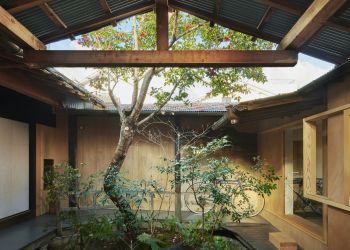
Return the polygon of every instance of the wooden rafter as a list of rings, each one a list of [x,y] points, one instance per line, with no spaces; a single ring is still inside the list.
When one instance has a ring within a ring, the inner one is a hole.
[[[99,0],[100,4],[102,8],[106,13],[110,13],[112,12],[108,3],[107,0]]]
[[[264,26],[269,20],[271,17],[273,13],[273,8],[269,6],[266,10],[257,27],[258,30],[261,30]]]
[[[303,14],[292,28],[285,36],[279,44],[278,49],[284,49],[291,48],[298,49],[304,45],[323,25],[342,5],[346,3],[347,0],[315,0]]]
[[[154,9],[154,4],[152,4],[145,2],[129,8],[125,9],[122,11],[117,11],[95,19],[75,25],[68,27],[67,29],[51,33],[47,35],[41,37],[41,39],[44,43],[48,43],[56,41],[73,34],[76,35],[86,33],[114,22],[119,21],[134,15],[145,13],[150,11]]]
[[[157,41],[157,50],[168,50],[169,46],[168,29],[169,26],[168,21],[168,9],[167,0],[156,0],[156,21]]]
[[[67,26],[64,22],[54,11],[48,4],[49,3],[44,3],[40,5],[40,7],[50,19],[54,22],[56,26],[62,29],[66,29],[67,27]]]
[[[288,12],[295,15],[300,16],[308,9],[305,7],[292,2],[293,1],[277,0],[257,0],[257,1],[267,5],[275,9],[284,10],[282,11]],[[339,19],[335,17],[332,17],[324,23],[325,25],[329,26],[342,30],[346,32],[350,32],[350,23]],[[349,3],[344,5],[345,6],[350,6],[350,1]]]
[[[272,67],[283,66],[294,66],[297,62],[297,52],[281,50],[279,51],[257,51],[249,50],[245,51],[235,50],[218,50],[178,51],[90,51],[44,51],[24,50],[24,62],[32,67],[116,67],[114,66],[127,67],[230,67],[234,66],[239,67],[251,67],[264,66]]]
[[[5,6],[7,11],[11,14],[14,14],[36,6],[38,6],[48,2],[50,0],[15,0],[10,4]]]
[[[218,16],[220,12],[221,8],[221,0],[215,0],[215,4],[214,15]]]
[[[271,41],[277,43],[281,40],[279,37],[272,35],[260,32],[255,28],[249,25],[246,25],[240,22],[235,21],[231,19],[225,18],[221,16],[219,17],[202,10],[187,5],[180,2],[175,1],[171,0],[168,0],[169,7],[177,10],[186,12],[190,14],[198,17],[204,20],[211,21],[215,23],[224,27],[238,31],[252,36]]]
[[[10,14],[4,9],[0,6],[0,28],[12,36],[25,47],[30,47],[36,50],[42,50],[46,49],[45,45],[33,34]]]

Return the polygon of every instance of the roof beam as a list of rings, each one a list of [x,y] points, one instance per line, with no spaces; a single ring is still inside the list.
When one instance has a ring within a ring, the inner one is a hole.
[[[216,0],[215,3],[214,15],[215,14],[217,17],[219,15],[221,7],[221,0]]]
[[[99,0],[101,6],[103,10],[107,13],[112,13],[112,12],[108,3],[107,0]]]
[[[258,51],[248,50],[244,51],[236,50],[212,50],[182,51],[110,51],[90,51],[92,50],[66,51],[61,50],[53,51],[44,51],[24,50],[24,62],[31,67],[113,67],[117,66],[122,67],[259,67],[270,67],[293,66],[297,63],[297,52],[281,50],[279,51]]]
[[[269,6],[266,10],[257,27],[258,30],[261,30],[264,26],[269,20],[271,17],[273,13],[273,8]]]
[[[0,6],[0,29],[4,30],[13,37],[26,47],[30,47],[36,50],[42,50],[46,49],[45,45],[34,35],[25,27],[19,22],[10,14],[4,9]]]
[[[54,22],[56,26],[62,29],[66,29],[67,27],[67,26],[64,22],[54,11],[48,4],[49,3],[44,3],[40,5],[40,7],[50,19]]]
[[[300,16],[308,9],[300,5],[294,3],[290,1],[280,0],[257,0],[257,1],[267,5],[275,9],[282,10],[291,13],[295,15]],[[335,17],[332,17],[324,23],[325,25],[329,26],[342,30],[346,32],[350,32],[350,24],[346,22],[340,20]]]
[[[57,31],[41,37],[41,39],[44,43],[48,43],[53,42],[74,34],[75,35],[86,33],[114,22],[122,20],[131,16],[140,14],[148,12],[153,9],[154,5],[147,2],[143,2],[135,6],[125,9],[121,11],[117,11],[95,19],[76,25],[71,26],[64,30]]]
[[[157,41],[157,50],[168,50],[169,48],[168,27],[169,29],[168,18],[168,9],[167,0],[156,0],[156,21]]]
[[[299,19],[289,32],[285,36],[279,44],[278,49],[284,49],[291,48],[298,49],[304,45],[324,24],[347,0],[314,0],[314,1]]]
[[[217,16],[212,13],[207,12],[194,7],[189,6],[183,3],[171,0],[168,0],[169,7],[181,11],[186,12],[190,14],[198,17],[204,20],[211,21],[215,23],[224,27],[238,31],[252,36],[271,41],[277,43],[281,40],[279,37],[272,35],[260,32],[255,28],[246,24],[229,19],[225,18],[221,16]]]
[[[49,1],[50,0],[15,0],[14,2],[9,5],[7,5],[5,6],[7,10],[10,14],[14,14],[25,10],[31,8],[45,3]]]

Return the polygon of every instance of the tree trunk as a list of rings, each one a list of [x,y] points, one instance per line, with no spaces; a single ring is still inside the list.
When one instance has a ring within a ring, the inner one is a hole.
[[[125,222],[126,228],[127,226],[127,231],[131,231],[132,227],[135,223],[136,219],[128,201],[121,192],[120,187],[118,187],[118,175],[126,157],[127,152],[133,140],[135,133],[135,129],[132,124],[134,124],[129,117],[122,121],[119,140],[118,145],[115,151],[112,159],[106,172],[104,179],[104,191],[124,216]]]

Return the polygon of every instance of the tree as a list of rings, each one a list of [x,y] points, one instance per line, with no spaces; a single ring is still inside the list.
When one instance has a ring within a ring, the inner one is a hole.
[[[193,86],[201,85],[210,89],[208,96],[216,96],[221,94],[225,96],[232,96],[238,101],[240,94],[249,92],[247,86],[242,83],[242,79],[251,79],[263,83],[266,79],[261,68],[127,68],[119,68],[106,68],[98,69],[98,76],[91,80],[91,85],[98,89],[107,90],[111,100],[118,112],[121,126],[118,144],[107,170],[104,181],[104,189],[106,193],[122,213],[130,224],[135,220],[129,204],[120,192],[116,183],[116,179],[124,161],[129,148],[138,129],[153,119],[169,101],[182,101],[189,103],[187,91]],[[271,43],[218,26],[210,27],[209,23],[188,14],[176,11],[169,14],[170,50],[234,49],[240,50],[253,49],[259,50],[266,49],[271,49]],[[156,21],[154,13],[148,13],[139,16],[135,16],[122,22],[115,27],[110,26],[82,36],[78,43],[94,50],[156,50]],[[130,108],[124,109],[115,94],[116,87],[126,83],[132,85],[133,89]],[[140,117],[147,93],[156,99],[157,110],[146,117]],[[154,76],[158,76],[164,79],[164,86],[156,87],[151,85]]]

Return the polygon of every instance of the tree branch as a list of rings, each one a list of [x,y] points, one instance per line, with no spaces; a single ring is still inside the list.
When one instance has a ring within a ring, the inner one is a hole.
[[[113,104],[117,110],[120,117],[121,122],[123,122],[125,119],[125,115],[121,107],[121,105],[118,99],[115,98],[114,92],[113,92],[116,85],[118,84],[115,82],[112,88],[111,86],[110,73],[108,69],[108,93],[111,100]]]
[[[155,68],[150,68],[145,75],[138,97],[130,116],[132,120],[133,120],[136,122],[139,116],[146,97],[150,83],[153,77],[155,72]]]
[[[175,84],[173,88],[166,99],[163,101],[156,111],[153,112],[145,118],[139,122],[138,122],[137,126],[140,126],[151,119],[157,114],[158,114],[165,105],[171,100],[172,96],[177,88],[179,84]]]
[[[139,68],[134,68],[134,72],[133,87],[132,100],[131,104],[131,108],[132,110],[135,105],[137,100],[139,83]],[[137,27],[136,16],[134,16],[133,19],[133,27],[134,45],[134,50],[139,50],[139,40],[137,34]]]
[[[207,23],[205,22],[203,22],[195,26],[190,29],[187,30],[178,36],[175,35],[175,40],[173,36],[173,38],[171,42],[169,47],[171,47],[178,41],[183,37],[188,34],[194,31],[205,24]]]

